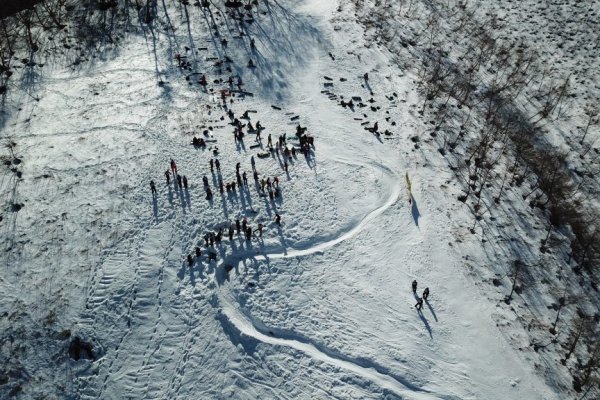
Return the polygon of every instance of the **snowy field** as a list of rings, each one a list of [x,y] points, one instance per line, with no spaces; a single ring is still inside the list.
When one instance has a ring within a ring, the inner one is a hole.
[[[252,20],[240,27],[217,1],[208,8],[163,0],[156,2],[152,24],[131,21],[130,33],[113,49],[83,63],[50,62],[5,97],[1,128],[5,164],[0,180],[4,211],[0,222],[3,251],[0,279],[0,398],[67,399],[572,399],[564,370],[552,377],[553,361],[529,347],[529,334],[514,310],[498,300],[500,290],[489,283],[498,268],[485,269],[504,248],[497,230],[482,238],[469,232],[474,215],[457,197],[463,189],[435,147],[416,146],[413,139],[431,128],[417,110],[423,105],[415,71],[406,68],[388,48],[371,43],[350,4],[316,0],[262,1],[251,10]],[[299,123],[315,141],[308,155],[289,156],[267,148],[267,137],[286,134],[288,147],[300,148],[295,132]],[[260,143],[245,127],[243,141],[234,140],[229,110],[239,119],[247,109],[250,117],[239,121],[264,126]],[[252,156],[260,179],[278,176],[281,195],[271,200],[252,177]],[[69,342],[76,337],[93,345],[94,360],[68,358]],[[230,242],[226,228],[245,217],[254,231],[251,242],[236,233]],[[248,185],[221,194],[217,183],[236,181],[236,163],[248,176]],[[180,187],[173,176],[167,185],[164,174],[173,158],[190,187]],[[508,226],[515,215],[530,216],[517,205],[514,212],[504,211],[498,224]],[[204,235],[225,228],[224,240],[206,247]],[[414,306],[426,286],[432,293],[419,312]],[[544,293],[533,307],[542,314],[548,311]],[[243,91],[228,83],[228,77],[240,75]],[[497,261],[504,269],[514,255],[508,251]],[[207,140],[206,148],[191,145],[193,135]],[[214,197],[207,200],[202,180],[206,176]],[[222,171],[211,171],[209,160],[218,158]],[[179,67],[176,54],[183,55],[190,68]],[[378,121],[380,135],[365,130]],[[223,105],[220,93],[233,88]],[[156,183],[157,195],[150,193],[150,180]],[[511,278],[504,275],[503,297]],[[416,294],[411,291],[411,281],[419,281]],[[354,107],[339,106],[353,97]],[[197,82],[206,73],[206,88]],[[193,256],[198,245],[203,255]],[[259,238],[258,223],[265,225]],[[257,67],[246,67],[251,58]]]

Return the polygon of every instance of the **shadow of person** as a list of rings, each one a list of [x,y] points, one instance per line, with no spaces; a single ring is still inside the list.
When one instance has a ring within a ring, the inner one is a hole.
[[[424,301],[427,305],[429,309],[429,310],[434,318],[437,323],[438,321],[438,319],[436,314],[433,309],[431,305],[426,298]]]
[[[155,195],[153,195],[152,204],[153,202],[153,214],[155,223],[158,223],[158,211],[157,196]]]
[[[172,189],[170,184],[167,185],[168,189],[168,200],[170,205],[173,206],[173,194]]]
[[[195,282],[194,270],[193,265],[196,263],[194,262],[190,267],[189,265],[190,277],[190,282],[193,288],[194,286],[195,288],[196,280]]]
[[[181,267],[177,273],[177,277],[180,279],[183,279],[185,275],[188,264],[188,262],[186,261],[184,261],[181,266]]]
[[[282,247],[284,256],[285,255],[287,255],[287,247],[286,242],[281,225],[277,224],[276,225],[277,229],[280,240]]]
[[[188,208],[191,209],[191,198],[189,192],[189,191],[186,187],[185,192],[185,197]]]
[[[427,319],[425,317],[422,312],[422,310],[417,310],[419,316],[424,325],[428,332],[430,336],[431,339],[432,337],[432,330]]]
[[[413,196],[411,195],[410,194],[411,204],[411,210],[412,216],[416,226],[418,227],[419,225],[419,217],[421,216],[416,202]]]

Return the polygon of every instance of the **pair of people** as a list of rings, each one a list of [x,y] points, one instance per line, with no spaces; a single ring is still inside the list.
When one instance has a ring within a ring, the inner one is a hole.
[[[415,306],[419,312],[422,308],[424,299],[426,301],[427,301],[429,294],[429,289],[430,288],[426,287],[423,293],[422,297],[419,297]],[[413,294],[415,294],[416,296],[417,290],[417,281],[413,279],[412,286]]]

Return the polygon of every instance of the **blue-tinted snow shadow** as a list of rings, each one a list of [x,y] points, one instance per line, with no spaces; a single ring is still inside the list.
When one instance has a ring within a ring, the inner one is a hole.
[[[421,215],[418,208],[417,204],[414,198],[411,194],[411,210],[412,216],[416,226],[418,227],[419,225],[419,218]]]
[[[436,314],[431,305],[428,301],[429,300],[424,300],[424,301],[427,305],[429,309],[429,310],[434,318],[437,323],[438,321],[438,319]]]
[[[152,196],[153,210],[154,222],[157,223],[158,223],[158,208],[157,197],[155,194]]]
[[[419,317],[423,323],[428,332],[430,336],[431,339],[432,337],[432,331],[431,326],[430,326],[428,321],[425,317],[422,312],[422,310],[417,310]]]
[[[241,74],[252,74],[259,83],[252,88],[262,97],[277,102],[283,102],[289,97],[291,88],[289,84],[289,77],[295,72],[305,67],[314,55],[314,49],[328,47],[323,34],[317,27],[316,21],[307,16],[295,13],[277,1],[267,1],[259,7],[260,12],[251,24],[244,24],[243,29],[246,40],[241,41],[240,47],[246,62],[235,65],[236,73]],[[251,37],[255,39],[256,46],[253,50],[248,44]],[[245,63],[252,58],[256,67],[248,68]],[[266,12],[265,17],[260,13]]]

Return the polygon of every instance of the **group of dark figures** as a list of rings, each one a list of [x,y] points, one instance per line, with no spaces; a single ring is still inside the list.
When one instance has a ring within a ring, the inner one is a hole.
[[[229,223],[227,229],[227,235],[230,241],[233,241],[236,234],[239,236],[243,233],[246,241],[252,241],[254,235],[262,239],[263,231],[265,226],[260,222],[259,222],[255,231],[254,231],[248,222],[246,217],[240,222],[239,218],[233,223]],[[219,246],[224,238],[225,234],[223,227],[220,227],[217,232],[209,232],[204,235],[205,247],[207,248],[208,260],[216,260],[217,257],[216,252],[209,250],[216,245]],[[195,254],[197,260],[202,256],[202,250],[197,245],[195,248]],[[191,267],[194,263],[194,258],[190,253],[187,256],[188,265]],[[274,219],[277,224],[281,226],[281,217],[277,212]]]
[[[188,180],[186,176],[183,176],[177,173],[177,167],[175,161],[171,158],[170,164],[171,172],[167,169],[165,172],[165,176],[167,185],[170,184],[171,174],[172,174],[180,189],[181,188],[188,189]],[[155,182],[151,179],[150,184],[151,192],[154,197],[158,194],[156,189]]]
[[[415,304],[415,308],[419,311],[422,309],[423,305],[423,301],[427,301],[429,294],[429,289],[430,288],[426,287],[423,292],[422,297],[418,297],[417,292],[417,281],[413,279],[412,286],[412,290],[414,295],[417,296],[417,303]]]
[[[219,189],[222,194],[225,190],[228,192],[236,190],[236,182],[239,187],[248,186],[248,181],[246,172],[240,173],[241,163],[236,163],[236,173],[237,181],[224,184],[220,176],[221,166],[219,159],[210,159],[209,164],[212,173],[216,170],[219,176]],[[267,189],[271,200],[281,196],[278,177],[269,177],[260,179],[256,166],[254,157],[252,155],[251,160],[254,179],[260,192],[266,196],[265,189]],[[243,232],[247,241],[251,241],[253,237],[253,231],[246,218],[242,220],[236,219],[235,224],[229,224],[227,232],[230,241],[233,241],[235,231],[239,235]],[[165,171],[166,182],[169,186],[171,179],[171,173],[180,187],[188,189],[188,181],[186,176],[178,174],[176,162],[172,158],[170,161],[170,170]],[[219,245],[224,235],[223,227],[216,232],[210,232],[205,234],[204,238],[207,249],[212,248],[215,244]],[[207,177],[203,176],[203,184],[207,200],[211,200],[213,195]],[[258,238],[262,238],[264,226],[261,222],[257,224]],[[151,191],[153,196],[157,195],[155,183],[152,179],[150,185]],[[216,260],[216,251],[207,251],[209,261],[213,259]],[[277,225],[281,226],[281,216],[276,212],[274,220]],[[187,260],[190,266],[194,264],[194,258],[191,254],[187,256]],[[195,250],[197,260],[202,254],[201,249],[197,246]]]
[[[255,141],[262,144],[261,132],[265,129],[258,120],[254,127],[250,120],[249,111],[246,110],[239,120],[235,115],[231,108],[228,112],[228,116],[232,122],[229,123],[235,127],[233,133],[235,142],[242,142],[244,137],[244,127],[247,127],[248,133],[256,133]],[[282,152],[285,158],[283,165],[283,169],[288,173],[288,159],[295,158],[297,151],[293,144],[289,149],[285,132],[284,134],[279,136],[274,147],[273,142],[273,138],[270,133],[267,138],[267,146],[270,151]],[[296,135],[299,139],[300,151],[308,158],[310,154],[311,145],[314,149],[314,137],[306,134],[307,127],[296,126]],[[240,120],[241,118],[247,120],[247,124],[243,124]]]

